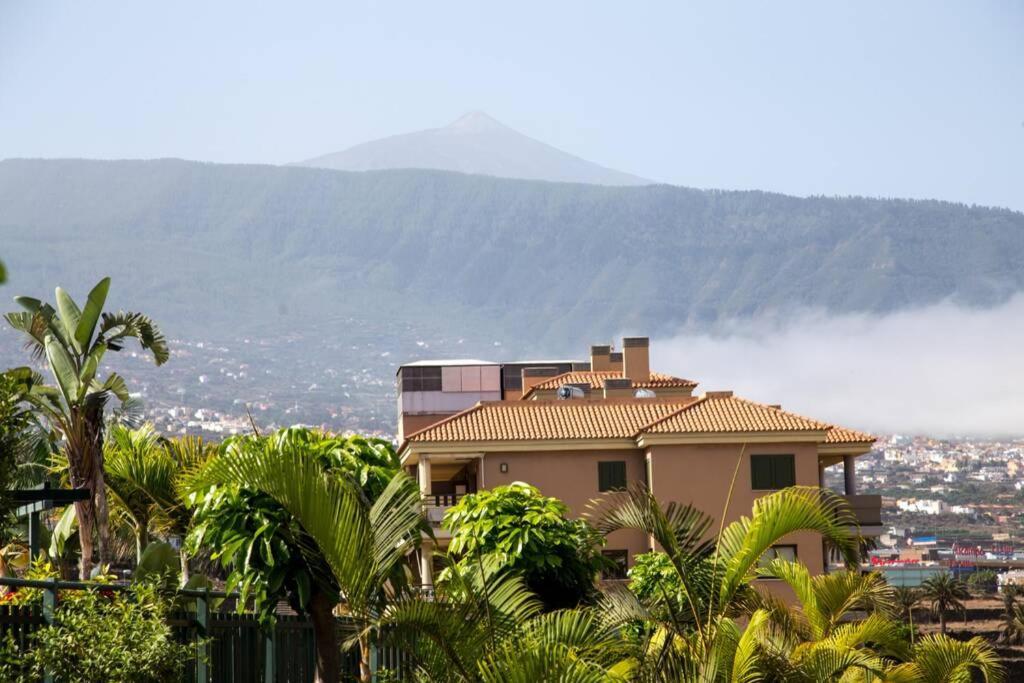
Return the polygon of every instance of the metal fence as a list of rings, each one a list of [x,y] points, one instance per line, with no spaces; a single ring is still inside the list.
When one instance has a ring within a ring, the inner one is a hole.
[[[181,590],[174,595],[190,603],[189,608],[176,610],[169,617],[169,624],[180,641],[194,644],[195,658],[186,668],[184,682],[189,683],[310,683],[314,680],[316,650],[311,621],[303,616],[279,615],[273,629],[264,629],[255,614],[236,611],[234,605],[237,595],[214,591]],[[84,590],[122,591],[129,587],[121,584],[97,584],[0,578],[0,586],[41,589],[43,596],[43,606],[0,605],[0,639],[11,634],[21,650],[30,647],[32,632],[54,622],[61,591]],[[371,669],[387,668],[399,673],[405,660],[399,652],[388,649],[374,652],[371,661]],[[357,680],[359,673],[359,653],[349,650],[342,655],[342,680]],[[47,677],[43,683],[50,683],[53,678]],[[339,630],[345,627],[339,619]]]

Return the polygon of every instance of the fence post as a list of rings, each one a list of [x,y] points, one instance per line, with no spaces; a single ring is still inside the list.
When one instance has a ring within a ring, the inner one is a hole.
[[[43,617],[45,622],[49,627],[55,624],[55,612],[57,601],[57,578],[51,580],[50,585],[43,589]],[[54,676],[52,671],[46,671],[43,679],[43,683],[53,683]]]
[[[276,624],[264,629],[264,670],[264,683],[275,683],[276,677]]]
[[[196,615],[195,620],[197,632],[196,649],[197,664],[196,669],[196,683],[209,683],[209,650],[207,640],[209,620],[209,612],[208,587],[201,594],[196,597]]]

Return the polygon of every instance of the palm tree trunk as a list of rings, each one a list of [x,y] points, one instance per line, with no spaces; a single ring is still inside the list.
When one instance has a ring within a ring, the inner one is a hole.
[[[143,554],[149,543],[148,520],[143,519],[139,521],[135,530],[136,534],[136,565],[138,566],[141,562]]]
[[[368,638],[364,635],[359,636],[360,656],[360,679],[361,683],[372,683],[373,679],[373,672],[370,665],[370,646]]]
[[[946,635],[946,616],[944,610],[940,610],[939,615],[940,627],[940,631],[942,635]]]
[[[329,596],[320,591],[314,591],[310,599],[309,610],[313,628],[316,650],[316,668],[315,683],[338,683],[340,679],[340,647],[338,642],[336,621],[333,612],[334,605]]]
[[[94,525],[93,506],[93,500],[91,499],[75,502],[75,508],[79,526],[79,540],[81,552],[80,565],[80,579],[84,581],[90,578],[93,566],[93,551],[94,551],[92,530]]]
[[[101,441],[97,448],[97,461],[95,473],[96,479],[95,493],[96,503],[96,518],[99,541],[98,545],[100,564],[105,567],[111,565],[112,551],[110,540],[109,515],[105,481]]]
[[[189,559],[184,547],[184,542],[179,550],[180,568],[180,577],[181,585],[185,586],[188,582],[190,578],[190,574]]]

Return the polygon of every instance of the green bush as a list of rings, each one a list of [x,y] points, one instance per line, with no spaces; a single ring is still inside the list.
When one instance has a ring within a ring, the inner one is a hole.
[[[55,681],[65,683],[168,683],[181,680],[185,664],[193,658],[193,647],[176,642],[167,623],[170,601],[160,596],[153,585],[137,584],[129,591],[118,593],[83,591],[73,600],[62,601],[57,607],[54,625],[42,628],[30,636],[26,651],[20,653],[12,639],[0,645],[0,680],[21,683],[35,683],[48,671],[53,672]]]
[[[968,585],[975,593],[982,593],[991,594],[997,592],[998,578],[996,572],[989,570],[979,570],[972,573],[967,580]]]
[[[575,607],[590,600],[595,592],[594,579],[606,563],[600,552],[604,538],[583,520],[570,519],[568,507],[557,498],[543,496],[537,488],[521,482],[515,483],[464,496],[446,512],[442,525],[453,534],[448,550],[457,563],[452,569],[463,571],[485,557],[493,557],[505,566],[523,574],[529,588],[542,600],[548,610]]]

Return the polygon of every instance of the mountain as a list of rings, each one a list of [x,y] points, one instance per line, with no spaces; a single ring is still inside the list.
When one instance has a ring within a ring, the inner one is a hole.
[[[360,144],[345,150],[297,163],[301,166],[353,171],[396,169],[433,169],[509,178],[617,186],[646,185],[653,182],[636,176],[600,166],[567,153],[524,135],[504,125],[482,112],[471,112],[445,127],[394,136]]]
[[[722,320],[815,307],[834,312],[887,312],[949,300],[976,306],[996,305],[1024,288],[1024,213],[940,202],[851,198],[798,198],[761,192],[704,191],[670,186],[616,187],[517,180],[425,170],[346,172],[296,167],[212,164],[181,161],[6,160],[0,163],[0,254],[10,277],[3,294],[48,294],[58,283],[81,294],[102,275],[113,275],[112,303],[142,309],[158,318],[170,334],[200,334],[222,338],[317,329],[334,340],[344,340],[355,320],[392,339],[424,340],[423,334],[505,344],[512,352],[577,353],[580,340],[609,339],[621,332],[671,333],[685,326],[707,330]]]

